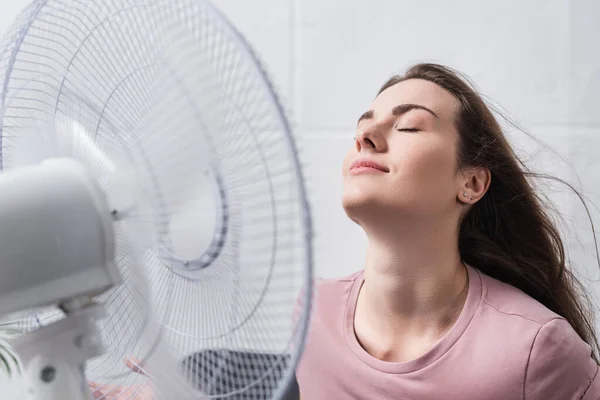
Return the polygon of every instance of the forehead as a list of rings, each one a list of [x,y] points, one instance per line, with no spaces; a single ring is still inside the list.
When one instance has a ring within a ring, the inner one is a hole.
[[[432,110],[439,116],[441,120],[453,121],[454,115],[458,105],[456,100],[452,94],[439,86],[429,81],[418,79],[411,79],[403,81],[388,88],[378,95],[369,108],[375,112],[375,114],[388,113],[395,107],[402,104],[414,104],[426,107]]]

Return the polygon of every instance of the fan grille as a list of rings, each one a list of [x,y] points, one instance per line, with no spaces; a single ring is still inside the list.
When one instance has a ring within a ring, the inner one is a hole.
[[[127,356],[143,359],[152,355],[154,339],[159,340],[188,367],[184,371],[192,385],[211,397],[268,398],[288,378],[301,350],[307,323],[308,301],[303,306],[302,317],[293,322],[291,317],[300,288],[311,286],[311,266],[309,214],[293,138],[283,111],[259,62],[234,28],[207,2],[190,0],[51,0],[34,2],[19,18],[0,49],[0,82],[4,82],[0,113],[2,169],[8,169],[55,156],[71,156],[85,163],[103,186],[115,211],[123,214],[123,222],[116,224],[117,262],[125,283],[98,299],[107,305],[110,317],[101,324],[108,352],[88,366],[89,378],[112,384],[129,384],[141,378],[127,371],[121,360]],[[149,318],[160,320],[162,331],[148,332]],[[149,298],[136,286],[140,280],[147,280],[151,294]],[[58,317],[53,311],[43,314],[42,321]],[[137,254],[141,243],[143,259]]]

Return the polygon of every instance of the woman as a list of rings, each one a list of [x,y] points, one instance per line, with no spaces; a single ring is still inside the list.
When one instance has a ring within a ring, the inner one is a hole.
[[[342,202],[348,216],[364,229],[369,241],[364,270],[341,279],[323,281],[318,284],[314,320],[297,374],[301,397],[312,400],[342,399],[579,400],[600,399],[600,386],[593,321],[578,294],[582,289],[565,266],[564,250],[558,232],[528,181],[526,172],[507,143],[500,127],[478,94],[451,69],[435,64],[420,64],[410,68],[404,76],[393,77],[383,87],[369,109],[358,121],[356,139],[343,164],[344,192]]]
[[[559,234],[526,178],[527,174],[507,143],[496,120],[475,91],[453,71],[437,64],[418,64],[404,75],[391,78],[383,87],[368,111],[359,118],[355,142],[343,164],[344,191],[342,202],[348,216],[365,230],[369,242],[364,270],[341,279],[321,281],[318,285],[314,315],[305,351],[296,372],[303,400],[361,399],[558,400],[599,400],[600,396],[596,337],[577,281],[565,267],[564,251]]]

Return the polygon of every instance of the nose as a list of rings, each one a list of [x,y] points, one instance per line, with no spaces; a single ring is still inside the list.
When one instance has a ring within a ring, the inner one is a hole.
[[[375,128],[370,126],[366,126],[358,131],[356,137],[355,144],[358,152],[365,151],[374,151],[378,152],[385,151],[385,141],[383,137],[379,134]]]

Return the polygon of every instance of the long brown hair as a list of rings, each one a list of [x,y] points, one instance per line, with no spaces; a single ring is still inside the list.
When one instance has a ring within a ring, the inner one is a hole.
[[[550,178],[565,183],[574,191],[574,187],[559,179],[531,172],[512,149],[492,112],[466,77],[451,68],[437,64],[421,63],[410,67],[405,74],[394,76],[385,83],[378,93],[406,79],[423,79],[434,83],[451,93],[457,100],[459,105],[455,119],[455,125],[459,134],[458,153],[458,167],[485,167],[491,172],[491,183],[485,196],[472,207],[462,220],[459,229],[459,251],[463,260],[488,275],[518,288],[567,320],[582,339],[592,347],[594,359],[598,362],[598,339],[594,331],[593,309],[587,291],[566,265],[565,249],[558,229],[550,215],[549,205],[533,187],[532,178]]]

